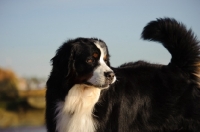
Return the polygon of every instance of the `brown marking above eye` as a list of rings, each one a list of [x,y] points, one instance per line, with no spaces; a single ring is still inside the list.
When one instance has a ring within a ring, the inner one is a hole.
[[[94,53],[93,56],[94,58],[98,58],[100,56],[96,53]]]

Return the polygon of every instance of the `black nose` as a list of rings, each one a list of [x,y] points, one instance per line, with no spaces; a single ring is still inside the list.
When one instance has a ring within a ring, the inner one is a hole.
[[[115,75],[114,72],[110,71],[108,72],[104,72],[105,77],[109,80],[112,81]]]

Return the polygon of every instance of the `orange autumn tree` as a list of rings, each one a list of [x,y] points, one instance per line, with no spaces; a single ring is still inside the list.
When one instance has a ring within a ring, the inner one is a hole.
[[[17,78],[13,71],[11,70],[0,68],[0,100],[9,100],[14,99],[18,96],[17,87]]]

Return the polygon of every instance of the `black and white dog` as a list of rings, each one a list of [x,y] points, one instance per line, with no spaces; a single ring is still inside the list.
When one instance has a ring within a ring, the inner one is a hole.
[[[191,30],[187,30],[184,25],[171,18],[163,18],[149,23],[144,29],[142,33],[142,39],[147,40],[161,42],[164,47],[171,53],[172,59],[168,65],[164,65],[152,64],[142,61],[126,63],[117,68],[110,67],[109,58],[109,53],[106,44],[101,40],[90,38],[78,38],[74,40],[70,40],[65,43],[58,49],[56,54],[52,59],[52,63],[53,67],[47,82],[46,101],[46,123],[48,132],[152,132],[187,131],[200,132],[200,90],[199,81],[200,47],[199,42],[193,34]]]

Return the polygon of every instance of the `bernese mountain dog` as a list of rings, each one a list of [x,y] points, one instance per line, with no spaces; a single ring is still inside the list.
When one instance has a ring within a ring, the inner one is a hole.
[[[160,18],[149,23],[144,27],[141,38],[145,40],[160,42],[170,53],[172,57],[168,65],[153,64],[143,61],[132,62],[126,63],[116,68],[110,66],[108,49],[104,41],[94,38],[79,38],[68,41],[58,48],[56,54],[52,59],[52,70],[47,82],[46,101],[46,124],[48,132],[177,132],[200,132],[200,80],[199,76],[200,52],[200,47],[199,42],[196,37],[190,29],[188,30],[185,25],[172,18]]]

